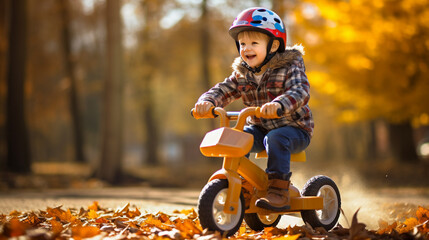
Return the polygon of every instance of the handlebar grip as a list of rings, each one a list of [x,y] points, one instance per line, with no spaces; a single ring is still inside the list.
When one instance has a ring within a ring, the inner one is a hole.
[[[260,107],[258,107],[256,108],[256,112],[255,116],[258,117],[262,117],[267,119],[271,119],[280,118],[284,115],[285,111],[283,109],[279,108],[277,110],[274,114],[270,115],[268,115],[262,112]]]
[[[197,119],[206,118],[214,118],[218,117],[218,114],[216,114],[215,109],[215,107],[212,107],[208,113],[202,116],[197,116],[195,111],[196,111],[195,108],[192,108],[191,111],[191,116]]]
[[[216,114],[215,107],[212,107],[211,110],[212,114],[214,117],[215,118],[219,116],[220,115]]]
[[[282,117],[283,116],[285,112],[282,108],[278,108],[277,111],[277,115],[278,117]]]

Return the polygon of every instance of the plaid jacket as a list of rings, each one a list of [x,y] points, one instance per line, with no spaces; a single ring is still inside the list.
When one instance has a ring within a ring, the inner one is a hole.
[[[222,82],[217,84],[201,96],[198,101],[210,101],[217,107],[224,107],[233,101],[242,98],[244,105],[248,107],[255,106],[261,106],[268,102],[275,101],[280,103],[285,111],[285,115],[277,119],[249,118],[247,123],[258,125],[268,130],[277,128],[288,125],[300,128],[306,131],[310,137],[313,135],[314,124],[311,110],[308,105],[310,87],[309,82],[305,73],[305,68],[302,56],[302,47],[296,46],[291,48],[287,48],[284,53],[277,53],[267,64],[267,71],[263,74],[259,85],[251,72],[241,65],[242,60],[239,56],[233,63],[233,72],[231,76],[227,78]]]

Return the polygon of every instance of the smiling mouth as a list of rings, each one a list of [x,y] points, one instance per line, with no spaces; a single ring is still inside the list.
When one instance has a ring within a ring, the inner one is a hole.
[[[248,60],[252,60],[252,59],[256,58],[256,55],[246,55],[246,57]]]

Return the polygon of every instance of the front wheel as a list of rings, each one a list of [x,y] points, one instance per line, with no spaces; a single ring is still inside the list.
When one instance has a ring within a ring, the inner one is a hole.
[[[319,227],[323,227],[328,231],[334,227],[337,223],[340,215],[341,204],[341,200],[340,195],[338,188],[333,180],[328,177],[324,176],[315,176],[308,181],[304,187],[302,191],[302,196],[318,196],[323,198],[323,209],[319,210],[305,210],[301,211],[301,215],[304,222],[308,223],[314,228]]]
[[[201,224],[204,229],[206,228],[212,231],[218,231],[227,236],[230,236],[237,232],[240,227],[243,220],[244,214],[244,198],[242,194],[240,194],[240,199],[238,207],[236,214],[228,214],[223,211],[225,205],[225,201],[227,196],[228,185],[228,181],[225,179],[215,179],[207,184],[203,189],[200,195],[198,205],[198,212]]]
[[[272,214],[264,215],[256,213],[247,213],[249,214],[245,214],[244,219],[247,225],[253,230],[257,231],[261,231],[266,227],[276,227],[280,220],[282,215],[280,214],[275,214],[277,213]]]

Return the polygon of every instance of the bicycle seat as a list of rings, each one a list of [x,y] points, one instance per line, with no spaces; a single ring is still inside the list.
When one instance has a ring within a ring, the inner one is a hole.
[[[306,155],[305,151],[301,151],[301,152],[293,154],[291,154],[291,158],[290,161],[299,162],[305,162],[306,160]],[[266,158],[268,157],[266,151],[264,150],[256,154],[255,158]]]

